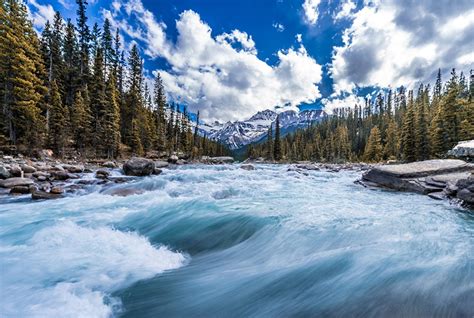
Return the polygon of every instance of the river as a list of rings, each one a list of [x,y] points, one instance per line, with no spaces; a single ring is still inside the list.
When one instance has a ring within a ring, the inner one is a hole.
[[[421,195],[365,188],[352,182],[361,176],[359,172],[339,172],[309,171],[305,174],[288,170],[286,165],[257,165],[255,171],[244,171],[236,165],[207,166],[191,165],[134,181],[133,187],[146,190],[143,194],[120,197],[101,194],[99,186],[84,193],[52,201],[32,202],[26,197],[9,198],[0,202],[0,310],[2,317],[347,317],[474,317],[474,214],[443,201],[437,201]]]

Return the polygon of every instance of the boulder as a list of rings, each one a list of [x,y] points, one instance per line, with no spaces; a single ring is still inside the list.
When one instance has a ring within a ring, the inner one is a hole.
[[[178,156],[174,155],[172,155],[168,158],[168,162],[171,163],[175,164],[177,163],[179,159]]]
[[[116,168],[117,166],[115,162],[111,161],[107,161],[107,162],[102,163],[102,166],[106,168]]]
[[[214,164],[220,164],[233,163],[235,158],[228,156],[212,157],[204,156],[200,159],[203,163]]]
[[[155,161],[154,164],[155,164],[155,168],[165,168],[169,166],[169,163],[165,161]]]
[[[96,171],[96,173],[95,177],[101,179],[106,179],[110,176],[110,172],[106,170],[100,169]]]
[[[457,192],[457,198],[464,201],[466,203],[473,204],[474,206],[474,192],[468,191],[470,190],[466,188]]]
[[[156,167],[155,168],[153,174],[156,175],[158,175],[162,173],[162,170]]]
[[[411,191],[425,194],[438,191],[444,187],[447,182],[466,177],[470,172],[474,170],[474,165],[465,162],[461,160],[449,159],[443,160],[430,160],[404,164],[378,166],[371,169],[363,174],[363,180],[372,182],[382,186],[402,191]],[[430,177],[427,182],[425,177]]]
[[[56,180],[58,180],[62,181],[70,179],[77,179],[80,177],[75,174],[70,173],[66,171],[53,171],[51,174],[51,176]]]
[[[472,174],[474,171],[474,165],[465,162],[461,160],[451,159],[443,160],[430,160],[405,164],[378,166],[371,169],[363,174],[362,181],[365,183],[369,182],[376,185],[402,191],[408,191],[426,194],[435,199],[442,199],[450,197],[454,197],[462,200],[466,203],[473,204],[474,202],[473,194],[474,186],[474,178]]]
[[[320,168],[314,164],[296,164],[295,167],[300,169],[311,170],[316,170],[316,171],[320,170]]]
[[[241,169],[249,171],[255,170],[255,167],[251,164],[242,164],[240,167]]]
[[[153,161],[145,158],[141,158],[135,157],[124,163],[123,168],[125,175],[136,176],[146,176],[151,175],[154,171],[155,166]]]
[[[11,188],[19,186],[29,186],[34,184],[33,180],[26,178],[15,177],[7,179],[4,180],[0,180],[0,187],[7,188]]]
[[[473,158],[474,158],[474,140],[470,140],[466,141],[462,141],[457,144],[452,150],[448,151],[448,155],[458,158],[465,158],[469,160]]]
[[[21,177],[22,175],[22,171],[20,166],[15,164],[15,165],[10,166],[10,167],[9,171],[11,176],[16,177]]]
[[[60,194],[64,193],[64,191],[61,187],[57,186],[55,186],[51,188],[50,193],[53,194]]]
[[[11,177],[10,173],[7,168],[3,167],[5,166],[0,166],[0,179],[7,179]]]
[[[33,191],[32,194],[32,199],[35,200],[39,200],[56,199],[61,198],[64,196],[61,194],[54,193],[43,191],[39,191],[39,190],[37,191]]]
[[[32,166],[25,164],[23,164],[20,166],[22,171],[25,173],[32,173],[36,172],[36,168]]]
[[[85,169],[83,165],[77,165],[63,164],[62,167],[66,170],[71,173],[80,173],[84,172],[84,168]]]
[[[11,194],[27,194],[31,192],[32,190],[31,186],[15,186],[11,188],[10,193]]]

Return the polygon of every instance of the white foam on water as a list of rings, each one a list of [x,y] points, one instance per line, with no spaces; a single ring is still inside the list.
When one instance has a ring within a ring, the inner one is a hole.
[[[146,238],[131,232],[126,233],[106,227],[93,228],[83,227],[69,221],[39,230],[25,245],[1,246],[0,257],[2,296],[0,300],[0,310],[2,317],[108,317],[120,310],[120,300],[108,296],[115,291],[128,286],[140,280],[150,278],[164,271],[178,268],[186,263],[186,257],[179,253],[173,252],[163,246],[153,247]]]

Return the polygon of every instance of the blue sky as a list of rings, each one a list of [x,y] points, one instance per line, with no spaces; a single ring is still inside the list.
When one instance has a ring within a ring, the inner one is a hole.
[[[97,21],[101,24],[106,16],[119,31],[127,48],[134,43],[138,43],[145,58],[145,70],[150,80],[157,71],[162,76],[170,98],[188,106],[193,112],[200,110],[204,119],[225,121],[248,118],[257,111],[271,108],[288,109],[324,107],[328,110],[361,102],[361,97],[369,91],[380,88],[416,85],[420,81],[430,81],[439,67],[447,74],[452,67],[468,71],[474,66],[474,7],[470,1],[387,0],[383,1],[357,0],[326,1],[320,0],[134,0],[130,1],[112,0],[96,0],[89,3],[88,11],[90,25]],[[40,30],[46,19],[50,19],[56,9],[65,17],[75,19],[75,0],[30,0],[28,3],[35,26]]]

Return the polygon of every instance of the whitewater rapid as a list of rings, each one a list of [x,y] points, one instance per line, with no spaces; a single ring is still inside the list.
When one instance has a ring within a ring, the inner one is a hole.
[[[245,171],[234,165],[209,166],[192,165],[115,186],[141,188],[145,193],[124,197],[104,195],[99,188],[93,188],[85,193],[53,201],[31,202],[25,196],[9,199],[0,203],[0,314],[5,317],[186,317],[247,317],[330,316],[403,316],[407,317],[436,316],[474,316],[474,217],[471,213],[443,201],[436,201],[420,195],[365,188],[352,183],[360,176],[360,172],[341,172],[309,171],[304,174],[288,170],[286,165],[258,165],[255,171]]]

